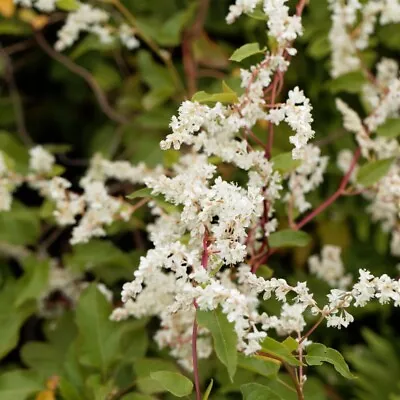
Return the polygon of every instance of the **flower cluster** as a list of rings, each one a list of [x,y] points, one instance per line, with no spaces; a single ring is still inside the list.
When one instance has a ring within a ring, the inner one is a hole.
[[[151,170],[142,164],[134,166],[124,161],[109,161],[95,154],[88,170],[75,189],[65,177],[54,176],[56,158],[41,146],[30,149],[29,172],[26,177],[15,173],[0,152],[0,210],[10,210],[12,190],[25,183],[37,191],[52,204],[54,218],[60,226],[73,226],[71,244],[88,242],[91,238],[106,236],[106,227],[119,220],[128,221],[136,208],[119,196],[113,195],[107,183],[111,180],[147,186],[150,210],[155,220],[146,227],[153,247],[140,260],[132,281],[124,284],[121,295],[123,305],[114,310],[112,318],[119,321],[130,317],[157,317],[161,324],[154,337],[160,348],[168,348],[186,369],[193,368],[192,350],[193,330],[197,311],[221,311],[233,326],[237,337],[237,349],[247,355],[256,353],[271,329],[279,335],[302,335],[311,318],[326,319],[329,327],[347,327],[354,319],[347,309],[352,305],[362,307],[375,298],[382,304],[393,301],[395,306],[400,306],[400,283],[386,275],[376,277],[362,269],[358,281],[350,288],[352,278],[346,273],[338,247],[325,245],[320,256],[312,256],[309,260],[310,273],[332,286],[326,305],[318,305],[306,282],[291,284],[280,278],[265,279],[256,274],[257,270],[274,252],[271,234],[280,228],[279,206],[288,206],[288,225],[296,231],[302,227],[292,219],[313,207],[307,196],[322,184],[329,160],[312,140],[314,136],[311,102],[298,86],[288,91],[286,102],[276,103],[290,60],[296,53],[292,43],[302,32],[300,7],[295,15],[290,15],[286,0],[236,0],[226,19],[231,23],[243,13],[262,12],[273,44],[258,64],[240,71],[242,93],[227,103],[184,100],[170,124],[171,132],[160,144],[162,149],[185,149],[171,168],[157,167]],[[344,149],[337,162],[345,174],[338,191],[325,205],[344,193],[349,180],[372,203],[368,209],[374,220],[381,222],[384,229],[392,233],[392,253],[399,256],[400,240],[399,208],[400,204],[400,184],[399,145],[397,140],[377,135],[378,130],[388,119],[400,116],[400,84],[397,61],[384,59],[377,64],[377,77],[371,77],[363,92],[369,115],[364,118],[339,98],[336,104],[343,117],[345,129],[353,133],[359,148],[354,154]],[[378,0],[362,3],[357,0],[342,1],[330,0],[333,22],[330,38],[333,50],[332,73],[334,77],[362,68],[359,52],[367,47],[369,37],[379,15],[381,24],[397,21],[399,9],[393,1]],[[104,44],[110,42],[116,30],[108,25],[110,18],[106,11],[79,2],[79,8],[69,14],[56,44],[58,51],[71,46],[82,32],[94,32]],[[276,126],[286,123],[293,133],[288,139],[290,168],[278,168],[273,157],[272,143]],[[372,162],[391,160],[387,174],[372,185],[362,185],[357,182],[360,156]],[[53,267],[50,287],[57,289],[64,283],[67,297],[74,301],[80,290],[73,277]],[[210,331],[200,326],[197,341],[197,356],[205,359],[212,351]],[[127,25],[121,25],[117,34],[129,49],[139,44]],[[280,312],[274,316],[261,311],[260,303],[273,297],[281,303]],[[238,182],[228,181],[220,171],[226,166],[239,170]],[[268,126],[268,143],[264,145],[253,129],[257,126]],[[50,2],[21,0],[23,4],[51,10]]]
[[[341,248],[333,245],[327,245],[323,247],[320,258],[316,255],[311,256],[308,261],[310,272],[315,275],[320,279],[328,283],[331,287],[346,288],[351,283],[352,279],[351,275],[345,273],[345,269],[341,257]]]
[[[68,13],[65,23],[61,29],[57,33],[58,39],[55,45],[55,50],[62,51],[70,47],[78,40],[81,33],[91,33],[97,36],[100,42],[105,45],[113,43],[115,40],[119,40],[127,49],[131,50],[137,48],[140,44],[133,29],[125,23],[115,26],[111,23],[111,14],[103,9],[78,1],[76,4],[77,8]],[[57,7],[57,0],[14,0],[14,3],[29,8],[35,8],[43,12],[47,13],[55,11]]]
[[[358,0],[329,0],[330,5],[332,12],[332,26],[329,36],[332,52],[332,68],[331,73],[334,78],[352,71],[360,70],[362,63],[358,53],[368,47],[370,36],[373,32],[380,13],[379,23],[383,25],[395,22],[400,22],[400,6],[397,0],[371,0],[366,2],[362,2]]]

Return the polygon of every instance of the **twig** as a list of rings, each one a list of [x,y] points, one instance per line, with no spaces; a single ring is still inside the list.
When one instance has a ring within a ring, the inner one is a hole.
[[[10,56],[11,55],[25,50],[33,46],[35,42],[32,38],[17,42],[13,44],[3,48],[3,50],[6,54]]]
[[[298,400],[304,400],[304,397],[303,392],[298,379],[294,370],[291,366],[290,366],[282,359],[278,356],[262,351],[260,351],[256,354],[266,357],[280,361],[288,373],[295,387],[295,390],[297,394],[298,398]]]
[[[48,247],[52,245],[64,231],[64,230],[60,228],[57,228],[45,238],[40,245],[38,249],[38,253],[41,254],[45,254],[47,251]]]
[[[197,17],[191,28],[188,29],[184,32],[182,44],[182,51],[183,63],[187,82],[188,96],[191,97],[197,90],[197,84],[198,72],[197,63],[193,53],[193,41],[201,34],[207,14],[208,9],[210,0],[199,0],[199,7],[197,13]]]
[[[299,341],[299,345],[301,345],[316,329],[324,320],[326,316],[324,313],[323,313],[314,325],[303,335]]]
[[[0,51],[2,56],[6,63],[5,74],[6,80],[8,84],[10,95],[14,110],[15,114],[17,129],[19,135],[21,139],[26,146],[32,146],[33,142],[26,128],[24,112],[21,99],[14,77],[13,67],[11,59],[7,53],[4,49],[0,43]]]
[[[342,179],[338,188],[333,194],[299,222],[295,225],[294,229],[299,230],[316,216],[325,210],[329,206],[339,197],[343,194],[350,179],[354,169],[361,154],[361,149],[359,146],[354,153],[349,169],[345,175]]]
[[[84,68],[76,64],[70,59],[62,54],[54,50],[48,43],[41,32],[37,31],[36,30],[35,35],[37,42],[44,52],[45,52],[52,58],[64,65],[67,69],[83,78],[85,80],[92,90],[102,111],[112,120],[120,124],[127,124],[128,119],[114,110],[109,103],[106,96],[93,76]]]
[[[201,400],[201,395],[199,377],[198,365],[197,348],[197,339],[198,327],[196,319],[196,314],[193,322],[192,339],[192,349],[193,371],[195,384],[196,396],[196,400]]]

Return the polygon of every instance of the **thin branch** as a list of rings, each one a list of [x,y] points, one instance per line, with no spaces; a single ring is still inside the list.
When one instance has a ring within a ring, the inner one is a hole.
[[[187,82],[188,96],[191,97],[197,90],[198,68],[196,60],[193,53],[193,42],[201,33],[203,29],[209,6],[210,0],[199,0],[199,6],[197,11],[197,15],[196,19],[191,27],[185,31],[183,35],[182,48],[183,63]]]
[[[311,335],[324,320],[326,316],[325,314],[322,314],[315,324],[303,335],[299,341],[299,345],[300,345]]]
[[[41,32],[37,31],[36,30],[35,35],[37,42],[44,52],[48,54],[50,57],[64,65],[67,69],[83,78],[91,88],[101,109],[107,116],[109,118],[115,122],[121,124],[127,124],[128,119],[114,110],[110,105],[105,94],[93,76],[84,68],[76,64],[70,59],[62,54],[54,50],[48,43]]]
[[[196,319],[196,314],[193,322],[192,339],[192,349],[193,371],[195,384],[196,396],[196,400],[201,400],[201,394],[199,376],[198,364],[197,349],[197,339],[198,327]]]
[[[17,42],[13,44],[3,48],[3,50],[6,54],[10,56],[11,55],[25,50],[31,47],[35,44],[34,40],[31,38],[25,40]]]
[[[13,67],[11,59],[7,53],[4,49],[0,43],[0,52],[6,64],[5,73],[6,80],[9,88],[10,93],[10,97],[12,102],[15,114],[17,129],[19,135],[24,144],[29,147],[34,143],[27,130],[25,121],[25,117],[21,98],[15,81]]]
[[[296,375],[295,370],[285,362],[284,361],[283,359],[279,357],[263,351],[259,351],[257,354],[261,356],[273,359],[281,362],[281,363],[284,367],[288,373],[295,387],[295,390],[297,394],[298,398],[298,400],[304,400],[304,397],[303,392],[298,379]]]
[[[338,188],[335,193],[334,193],[326,200],[322,203],[315,209],[296,224],[294,228],[297,230],[301,229],[302,227],[310,221],[316,216],[322,212],[344,193],[347,185],[350,179],[358,160],[361,155],[361,150],[359,146],[354,153],[349,169],[345,175],[342,179]]]

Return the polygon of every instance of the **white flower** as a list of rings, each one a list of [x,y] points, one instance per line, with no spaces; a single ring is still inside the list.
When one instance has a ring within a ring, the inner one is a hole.
[[[134,49],[138,47],[139,47],[140,43],[138,40],[135,36],[131,27],[130,27],[126,24],[122,24],[119,28],[119,36],[122,43],[130,50]]]
[[[81,32],[92,32],[98,35],[101,41],[106,43],[110,41],[111,37],[108,29],[101,25],[105,23],[109,20],[109,15],[103,10],[93,7],[89,4],[79,3],[79,8],[75,11],[69,13],[67,17],[65,25],[57,32],[58,40],[55,45],[56,50],[61,51],[73,45],[78,38]]]
[[[343,263],[341,259],[341,250],[339,247],[331,245],[327,245],[323,247],[321,254],[321,258],[315,255],[310,257],[308,261],[310,270],[311,273],[315,274],[318,278],[324,280],[332,287],[345,288],[351,281],[351,276],[343,274],[345,271]]]
[[[51,172],[55,162],[55,157],[41,146],[35,146],[29,150],[30,159],[29,162],[29,166],[32,171],[41,174],[45,174]]]
[[[245,13],[249,13],[253,12],[256,7],[263,0],[236,0],[235,4],[230,6],[229,9],[229,13],[226,18],[227,23],[230,24],[234,22],[241,14]]]

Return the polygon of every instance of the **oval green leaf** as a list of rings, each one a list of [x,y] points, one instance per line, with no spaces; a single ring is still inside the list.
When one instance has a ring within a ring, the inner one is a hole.
[[[265,47],[261,49],[260,48],[259,43],[253,42],[255,43],[250,43],[246,44],[235,50],[233,54],[231,55],[230,60],[234,61],[239,62],[253,55],[263,53],[266,49]]]
[[[302,231],[298,231],[289,229],[285,229],[271,234],[268,239],[270,248],[287,247],[303,247],[307,245],[311,239],[311,238],[306,232]]]
[[[274,169],[278,170],[279,172],[284,173],[290,172],[297,168],[301,163],[301,161],[299,160],[294,160],[292,157],[292,153],[290,152],[285,152],[287,153],[282,153],[275,156],[270,160],[273,164]]]
[[[155,380],[169,392],[178,397],[188,396],[193,390],[193,384],[188,378],[181,374],[169,371],[159,371],[157,372],[153,372],[150,374],[151,378]]]
[[[392,118],[394,119],[389,119],[383,124],[379,127],[378,126],[377,131],[376,130],[377,135],[382,136],[388,138],[394,138],[400,135],[400,119],[398,118]]]
[[[328,348],[322,344],[318,343],[313,343],[307,347],[307,354],[305,358],[308,365],[321,365],[325,362],[332,364],[337,372],[338,372],[344,377],[348,379],[354,379],[354,375],[350,371],[348,366],[342,355],[336,350],[331,348]]]
[[[357,182],[364,186],[371,186],[377,182],[383,177],[385,176],[394,160],[393,156],[392,158],[385,159],[374,161],[368,163],[363,165],[359,170],[357,176]]]
[[[213,337],[215,351],[218,358],[227,368],[230,378],[232,381],[236,371],[237,363],[237,350],[236,352],[237,338],[236,333],[234,330],[233,324],[228,321],[227,318],[220,309],[210,311],[205,311],[197,310],[197,319],[199,324],[209,329]]]

